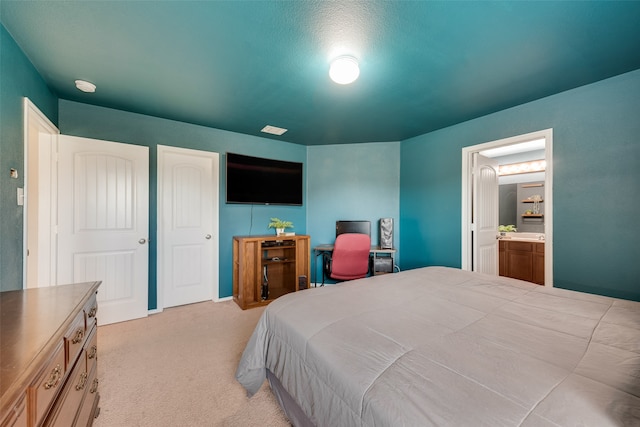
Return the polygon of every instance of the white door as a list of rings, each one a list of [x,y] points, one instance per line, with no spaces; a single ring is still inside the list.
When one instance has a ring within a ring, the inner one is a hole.
[[[158,146],[158,283],[163,292],[162,307],[168,307],[187,304],[218,298],[218,180],[219,154],[215,153],[164,146]]]
[[[62,135],[59,139],[59,158],[58,284],[101,280],[102,284],[98,291],[99,313],[98,317],[99,325],[146,317],[148,309],[148,147],[117,143]]]
[[[474,152],[473,157],[473,201],[472,205],[473,239],[473,271],[495,275],[498,275],[498,243],[497,239],[499,222],[498,183],[498,162]]]

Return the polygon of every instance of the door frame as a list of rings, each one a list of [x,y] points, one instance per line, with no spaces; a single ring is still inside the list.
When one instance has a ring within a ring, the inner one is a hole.
[[[47,271],[49,277],[45,280],[49,286],[56,285],[57,275],[56,269],[57,261],[57,229],[57,138],[60,133],[59,129],[47,118],[29,98],[23,97],[23,114],[24,184],[23,233],[23,289],[34,288],[42,284],[42,279],[37,283],[29,282],[28,271],[31,260],[36,263],[39,273],[43,270]],[[33,160],[33,153],[38,153],[38,164],[46,164],[50,173],[49,202],[47,207],[38,205],[37,218],[33,219],[28,202],[30,194],[32,181],[38,178],[28,166]],[[38,234],[38,242],[46,244],[47,248],[35,248],[35,253],[29,255],[30,230]],[[39,146],[40,134],[48,134],[51,138],[51,145],[47,151],[41,151]],[[38,129],[38,134],[34,135],[31,131],[32,126]],[[43,253],[48,255],[44,258]]]
[[[473,192],[472,179],[472,169],[473,165],[472,158],[473,153],[484,151],[489,149],[511,145],[544,138],[545,142],[545,158],[546,162],[544,199],[545,209],[545,286],[553,287],[553,160],[553,128],[542,130],[466,147],[462,148],[462,174],[461,251],[461,269],[471,271],[472,261],[472,241],[471,237],[473,230],[472,217],[471,213]]]
[[[231,298],[219,298],[219,215],[220,197],[219,193],[220,183],[220,166],[219,164],[220,154],[213,151],[198,150],[165,145],[157,145],[157,173],[156,177],[157,189],[156,217],[157,219],[156,234],[157,238],[156,259],[156,275],[157,279],[156,304],[157,308],[153,312],[162,312],[164,309],[164,296],[166,283],[164,279],[164,274],[161,267],[164,262],[164,252],[162,248],[164,241],[163,230],[161,226],[163,222],[163,215],[162,210],[164,199],[163,177],[164,171],[164,165],[161,161],[163,157],[161,154],[165,151],[169,151],[180,152],[191,155],[201,153],[213,154],[217,156],[217,164],[214,168],[213,173],[217,180],[216,185],[213,186],[214,194],[214,206],[212,222],[213,240],[213,278],[212,289],[213,301],[217,302],[230,299]]]

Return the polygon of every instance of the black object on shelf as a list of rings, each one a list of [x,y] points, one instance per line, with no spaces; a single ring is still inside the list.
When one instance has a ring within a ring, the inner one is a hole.
[[[267,300],[269,294],[268,285],[267,268],[266,264],[263,268],[263,281],[261,291],[261,299],[263,300]]]

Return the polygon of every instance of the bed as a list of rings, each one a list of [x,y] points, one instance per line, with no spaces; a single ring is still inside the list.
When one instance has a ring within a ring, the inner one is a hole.
[[[267,380],[294,426],[599,426],[640,426],[640,303],[536,285],[513,279],[484,275],[447,267],[428,267],[287,294],[267,306],[243,353],[235,376],[251,396]]]

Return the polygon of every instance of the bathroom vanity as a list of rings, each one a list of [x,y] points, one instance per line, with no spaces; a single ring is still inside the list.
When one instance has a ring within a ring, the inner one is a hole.
[[[499,275],[532,282],[540,285],[544,285],[545,273],[544,267],[545,245],[544,241],[538,241],[530,239],[506,238],[499,239]]]

